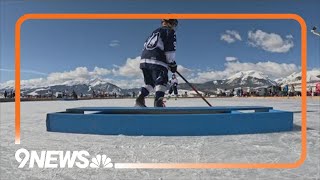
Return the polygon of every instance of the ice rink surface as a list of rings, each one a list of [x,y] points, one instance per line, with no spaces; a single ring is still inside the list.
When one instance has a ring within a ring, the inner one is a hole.
[[[301,98],[212,98],[207,100],[213,105],[220,106],[271,106],[275,109],[294,111],[294,130],[289,132],[243,135],[180,137],[168,137],[118,136],[93,135],[58,133],[46,132],[46,113],[62,111],[68,108],[87,106],[111,106],[128,107],[133,106],[134,99],[83,100],[79,101],[21,102],[21,145],[14,145],[14,103],[1,103],[0,140],[1,144],[0,159],[0,180],[27,179],[135,179],[155,179],[159,180],[174,179],[281,179],[320,179],[320,98],[313,97],[308,99],[307,128],[307,158],[304,164],[298,168],[292,169],[176,169],[98,169],[60,168],[54,169],[28,168],[18,169],[18,163],[14,157],[16,150],[23,148],[39,152],[43,150],[53,150],[72,151],[87,150],[91,155],[100,154],[106,154],[115,163],[192,163],[196,162],[201,163],[209,162],[214,163],[292,163],[299,159],[301,151],[301,134],[300,130],[301,120]],[[175,100],[171,99],[167,101],[166,106],[207,106],[201,99],[188,98]],[[152,106],[153,99],[147,99],[147,105]]]

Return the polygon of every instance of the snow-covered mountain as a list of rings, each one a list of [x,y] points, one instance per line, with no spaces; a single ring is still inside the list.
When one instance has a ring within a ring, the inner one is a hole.
[[[300,72],[296,72],[286,77],[277,79],[275,80],[278,84],[282,85],[283,84],[300,84],[301,82],[302,77],[302,73]],[[309,70],[311,71],[307,71],[307,82],[310,83],[320,82],[320,70]]]
[[[97,78],[89,80],[74,81],[70,80],[63,82],[59,84],[50,85],[42,84],[43,79],[42,78],[31,81],[21,81],[21,92],[25,95],[29,94],[32,95],[41,94],[45,94],[49,92],[49,91],[53,93],[58,92],[62,92],[66,91],[70,92],[74,90],[79,94],[92,94],[94,89],[95,93],[99,92],[123,94],[131,94],[132,92],[139,93],[139,88],[128,89],[124,89],[117,86],[109,82],[105,79]],[[290,76],[282,78],[276,80],[272,80],[266,75],[261,72],[253,70],[249,71],[242,71],[229,76],[228,78],[221,80],[216,80],[203,83],[194,84],[199,91],[208,92],[212,92],[218,89],[231,89],[241,87],[256,87],[287,84],[301,83],[301,72],[291,74]],[[311,83],[320,82],[320,70],[313,70],[307,72],[307,81]],[[0,84],[0,91],[9,90],[13,89],[14,85],[14,81],[8,81],[8,82]],[[179,89],[190,90],[192,89],[186,84],[181,82],[179,85]]]
[[[73,90],[79,94],[81,93],[85,95],[86,94],[92,94],[94,90],[96,94],[98,91],[109,93],[113,93],[122,94],[126,93],[126,91],[113,84],[112,84],[105,80],[103,79],[97,78],[85,82],[81,81],[70,81],[59,84],[47,86],[44,84],[46,86],[40,86],[38,82],[36,86],[32,83],[27,84],[25,83],[21,83],[21,91],[23,95],[43,95],[48,93],[49,92],[53,93],[53,94],[57,92],[66,92],[71,93]],[[8,83],[1,84],[1,91],[7,90],[11,91],[12,90],[14,86],[14,82],[6,82]]]
[[[98,78],[95,78],[97,79],[94,79],[90,81],[89,82],[89,86],[88,84],[89,90],[90,91],[92,89],[96,91],[96,90],[101,91],[103,91],[111,93],[121,93],[124,91],[121,88],[113,84],[108,82],[108,81]]]
[[[269,77],[261,72],[252,70],[248,71],[242,71],[235,74],[231,76],[225,80],[225,84],[227,84],[230,86],[239,86],[252,87],[270,85],[276,85],[276,82],[272,81],[274,80],[269,79]]]
[[[248,71],[242,71],[232,75],[225,79],[221,80],[215,80],[200,84],[195,84],[198,89],[204,91],[214,91],[217,89],[231,89],[241,87],[254,87],[267,86],[276,85],[277,83],[272,80],[266,75],[261,72],[252,70]],[[180,84],[181,89],[186,89],[190,90],[191,88],[186,84]]]

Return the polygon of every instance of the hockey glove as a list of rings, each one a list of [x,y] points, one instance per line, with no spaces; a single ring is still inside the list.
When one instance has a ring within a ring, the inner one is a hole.
[[[311,29],[314,31],[318,30],[317,29],[317,27],[315,26]]]
[[[168,65],[171,72],[174,73],[177,71],[177,65],[175,61],[172,62],[168,64]]]

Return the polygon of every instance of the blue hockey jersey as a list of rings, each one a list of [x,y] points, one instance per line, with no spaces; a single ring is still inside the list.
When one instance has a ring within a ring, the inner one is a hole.
[[[172,62],[175,61],[176,39],[176,35],[174,30],[166,27],[161,27],[152,32],[152,33],[145,42],[144,44],[144,48],[141,56],[140,67],[141,68],[155,69],[159,69],[168,70],[168,66],[167,64]]]

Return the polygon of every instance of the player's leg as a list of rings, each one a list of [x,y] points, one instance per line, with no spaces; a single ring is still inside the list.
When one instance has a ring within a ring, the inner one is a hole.
[[[171,95],[174,90],[173,91],[173,86],[170,86],[168,94]]]
[[[168,98],[166,99],[170,99],[171,97],[171,95],[173,91],[173,87],[171,85],[168,92]]]
[[[175,96],[175,100],[177,100],[178,94],[177,85],[174,85],[173,88]]]
[[[168,82],[168,72],[166,71],[159,70],[155,70],[153,74],[153,76],[155,80],[155,97],[154,106],[157,107],[163,107],[165,106],[163,100],[165,93],[166,89],[167,91],[167,86],[166,86]]]
[[[148,69],[142,69],[143,74],[144,78],[145,86],[141,87],[140,93],[136,100],[136,105],[134,106],[142,107],[146,107],[145,102],[145,97],[148,96],[151,91],[153,91],[154,86],[154,82],[152,78],[152,71]]]

